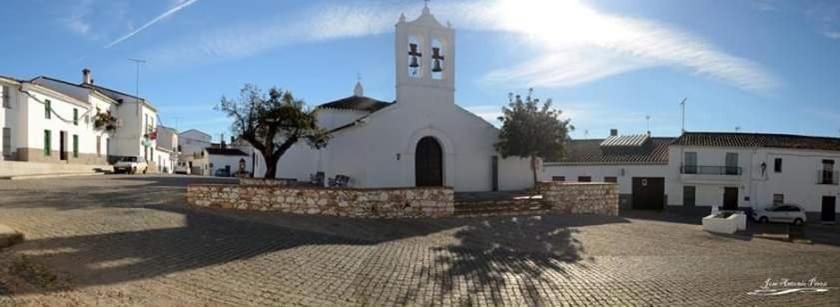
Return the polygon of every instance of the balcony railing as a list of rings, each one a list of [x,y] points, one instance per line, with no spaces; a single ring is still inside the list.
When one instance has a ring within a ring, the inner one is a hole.
[[[694,165],[683,165],[681,168],[681,174],[713,175],[738,176],[742,174],[742,168],[733,166],[716,166]]]
[[[832,185],[837,185],[840,183],[840,179],[839,172],[835,171],[819,170],[817,173],[817,184]]]

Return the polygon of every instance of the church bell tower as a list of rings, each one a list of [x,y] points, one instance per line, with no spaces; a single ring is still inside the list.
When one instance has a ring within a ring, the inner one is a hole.
[[[437,103],[454,103],[455,50],[454,45],[454,31],[448,23],[445,27],[437,21],[426,4],[418,18],[412,21],[406,21],[405,15],[401,15],[399,21],[396,25],[395,56],[396,62],[397,102],[432,104]]]

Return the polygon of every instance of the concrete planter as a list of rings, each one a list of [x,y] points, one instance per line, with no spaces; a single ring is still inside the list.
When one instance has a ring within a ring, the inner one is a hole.
[[[715,233],[734,234],[738,229],[739,223],[739,219],[738,214],[733,214],[725,218],[722,217],[718,214],[713,214],[708,216],[707,216],[702,219],[702,225],[704,230]]]

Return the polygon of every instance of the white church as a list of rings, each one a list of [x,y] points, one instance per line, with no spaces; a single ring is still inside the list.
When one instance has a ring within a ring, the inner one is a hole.
[[[404,15],[400,17],[396,27],[395,55],[396,67],[396,102],[386,102],[365,96],[361,83],[357,83],[352,96],[317,106],[318,125],[332,132],[327,148],[316,150],[301,142],[289,150],[278,162],[277,177],[309,181],[312,175],[322,171],[327,179],[342,175],[350,178],[348,186],[358,188],[404,187],[421,186],[449,186],[458,191],[487,191],[528,189],[533,186],[530,165],[527,159],[512,157],[504,159],[495,151],[494,143],[498,141],[499,130],[485,120],[455,104],[455,59],[454,30],[438,22],[426,6],[417,20],[407,21]],[[257,176],[265,172],[264,160],[258,152],[250,150],[249,170],[252,166]]]

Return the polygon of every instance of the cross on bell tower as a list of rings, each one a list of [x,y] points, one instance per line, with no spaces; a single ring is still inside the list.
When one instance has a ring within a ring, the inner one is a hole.
[[[396,25],[395,56],[396,64],[397,101],[405,101],[406,97],[429,97],[436,96],[435,101],[446,101],[454,103],[454,65],[455,61],[454,31],[449,24],[443,25],[434,17],[428,6],[429,0],[424,0],[424,6],[419,17],[409,22],[403,13]]]

